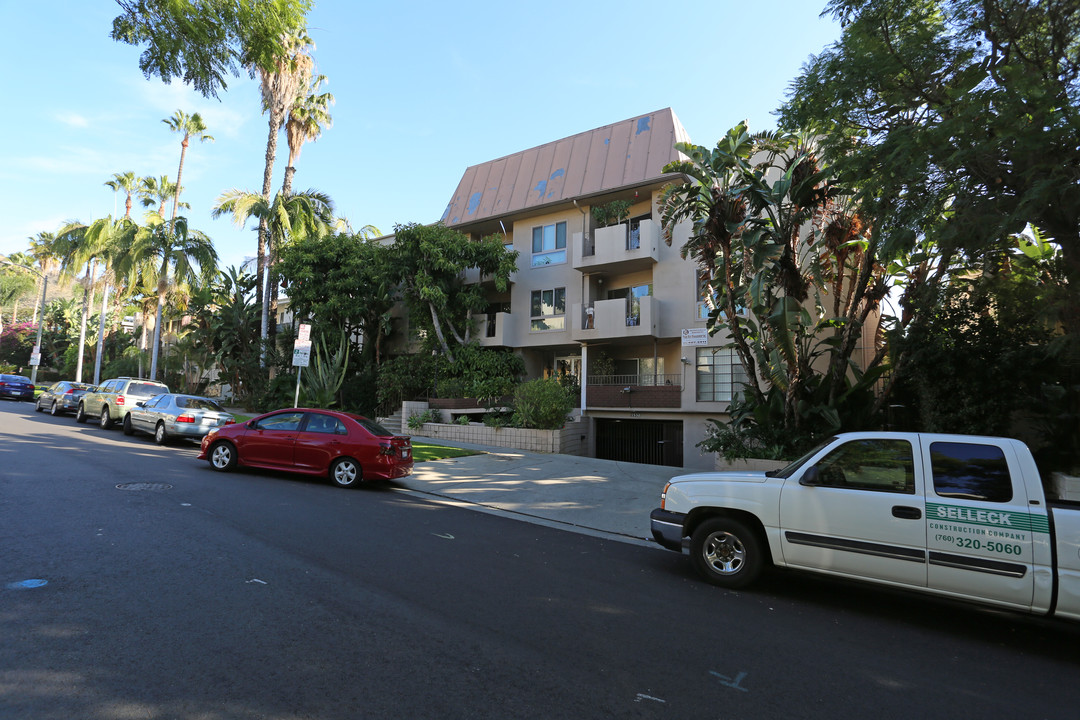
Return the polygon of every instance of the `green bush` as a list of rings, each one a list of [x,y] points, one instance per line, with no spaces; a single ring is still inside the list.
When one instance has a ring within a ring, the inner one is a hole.
[[[408,418],[407,423],[408,427],[413,430],[418,430],[422,428],[425,423],[431,423],[440,422],[441,418],[441,413],[436,409],[430,408],[420,413],[414,413]]]
[[[511,422],[514,427],[541,429],[558,429],[564,425],[570,412],[576,405],[576,399],[557,379],[534,379],[519,386],[514,395],[514,412]]]

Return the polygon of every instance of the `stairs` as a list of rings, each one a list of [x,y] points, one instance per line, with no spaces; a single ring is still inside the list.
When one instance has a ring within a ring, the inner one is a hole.
[[[377,418],[377,422],[385,427],[392,432],[397,433],[403,433],[405,425],[402,411],[400,405],[396,412],[390,416]]]

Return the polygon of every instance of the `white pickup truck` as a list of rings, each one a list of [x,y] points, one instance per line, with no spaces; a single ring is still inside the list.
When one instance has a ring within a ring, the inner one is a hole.
[[[863,432],[837,435],[782,470],[756,473],[699,473],[674,477],[664,489],[660,508],[651,512],[652,535],[661,546],[680,553],[687,545],[695,568],[711,583],[730,588],[747,586],[768,564],[864,580],[1033,613],[1080,619],[1080,502],[1047,501],[1033,457],[1023,442],[1003,438],[917,433]]]

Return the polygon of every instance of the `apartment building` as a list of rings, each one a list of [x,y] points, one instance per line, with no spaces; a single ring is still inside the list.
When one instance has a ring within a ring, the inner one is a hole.
[[[475,238],[502,232],[507,245],[519,252],[518,267],[506,292],[498,293],[490,282],[489,313],[477,319],[483,346],[511,348],[524,358],[530,378],[565,372],[577,376],[582,388],[580,409],[589,426],[589,454],[602,458],[686,467],[712,467],[714,456],[703,454],[695,445],[705,437],[707,418],[723,418],[733,394],[739,391],[741,368],[732,351],[721,349],[723,337],[707,338],[705,305],[696,264],[679,256],[690,228],[677,228],[670,246],[661,239],[658,199],[661,188],[679,177],[665,176],[661,168],[680,157],[673,145],[690,140],[672,109],[662,109],[467,168],[441,219],[446,225]],[[614,206],[621,210],[621,221],[602,226],[593,216],[593,208]],[[467,279],[484,283],[478,275]]]

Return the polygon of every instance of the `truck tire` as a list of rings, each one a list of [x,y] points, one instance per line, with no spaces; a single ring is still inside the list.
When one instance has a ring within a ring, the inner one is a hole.
[[[697,527],[691,537],[690,554],[694,566],[707,582],[719,586],[732,589],[745,587],[757,579],[763,569],[765,562],[764,550],[757,534],[741,520],[725,517],[717,517],[706,521]]]

